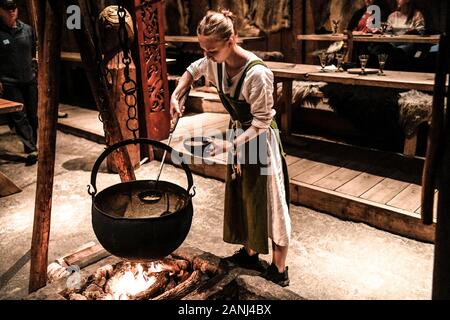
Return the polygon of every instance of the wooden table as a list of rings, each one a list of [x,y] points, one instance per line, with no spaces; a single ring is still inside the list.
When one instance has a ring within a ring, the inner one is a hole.
[[[397,42],[404,43],[419,43],[434,44],[438,44],[440,39],[440,35],[427,35],[423,36],[417,35],[393,35],[383,34],[385,35],[377,34],[353,34],[352,38],[354,42],[374,42],[393,43]],[[332,42],[337,41],[348,40],[348,36],[344,34],[338,34],[334,35],[330,34],[307,34],[303,35],[297,35],[297,40],[326,41]]]
[[[340,34],[305,34],[297,35],[296,39],[300,41],[306,40],[315,41],[325,41],[329,42],[342,41],[346,42],[347,53],[344,61],[349,61],[352,59],[353,47],[353,42],[378,43],[411,43],[434,44],[438,44],[440,40],[440,35],[402,35],[380,34],[373,34],[369,33],[365,34],[359,33],[352,33],[350,38],[347,34],[338,33]]]
[[[21,103],[16,102],[0,98],[0,114],[4,114],[9,113],[20,111],[23,109],[23,104]]]
[[[9,195],[22,191],[9,177],[4,174],[5,173],[0,172],[0,197],[8,196]],[[19,111],[23,109],[23,104],[16,102],[3,99],[0,98],[0,114],[5,114]]]
[[[387,76],[379,76],[376,74],[361,75],[355,74],[351,74],[347,72],[318,72],[317,69],[321,67],[316,66],[316,71],[306,74],[305,79],[311,81],[322,81],[330,83],[337,83],[347,85],[369,86],[399,89],[413,90],[411,89],[423,91],[432,92],[434,88],[434,81],[435,73],[430,73],[409,72],[401,71],[383,71]]]
[[[351,74],[347,72],[320,72],[320,66],[314,65],[272,62],[265,62],[268,67],[272,70],[275,79],[275,83],[282,82],[282,87],[284,102],[284,109],[281,114],[281,122],[280,126],[283,139],[291,141],[290,137],[292,130],[292,84],[293,80],[313,81],[319,81],[349,85],[368,86],[410,90],[413,89],[422,91],[433,92],[435,73],[423,73],[385,70],[386,76],[379,76],[375,74],[365,75]],[[411,139],[406,141],[404,153],[410,155],[415,151],[416,137],[412,137]],[[276,101],[276,92],[274,92],[274,101]]]

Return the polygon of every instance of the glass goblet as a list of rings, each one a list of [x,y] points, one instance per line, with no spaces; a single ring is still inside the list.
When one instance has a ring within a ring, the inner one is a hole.
[[[380,76],[384,76],[387,75],[383,72],[386,61],[388,57],[388,54],[384,53],[382,53],[378,55],[379,67],[380,71],[379,69],[378,75]]]
[[[337,55],[336,53],[337,68],[336,72],[342,72],[344,71],[342,67],[343,60],[344,58],[344,54],[340,53],[338,53]]]
[[[320,72],[325,72],[325,68],[327,61],[327,56],[328,56],[326,51],[323,51],[319,53],[319,57],[321,68]]]
[[[389,25],[387,22],[381,22],[381,33],[384,34],[385,34]]]
[[[365,68],[367,64],[369,57],[369,55],[363,54],[358,56],[360,57],[359,58],[361,66],[361,73],[359,74],[364,75],[368,74],[366,73]]]
[[[338,32],[340,20],[332,20],[333,26],[333,33],[335,36]]]

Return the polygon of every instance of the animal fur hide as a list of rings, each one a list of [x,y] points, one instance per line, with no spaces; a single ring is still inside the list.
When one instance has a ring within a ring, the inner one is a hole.
[[[320,89],[328,84],[324,82],[298,81],[293,81],[292,90],[292,106],[300,105],[307,108],[314,108],[320,103],[322,99],[316,96],[322,90]],[[282,87],[281,83],[277,83],[277,98],[276,105],[279,106],[283,103]]]
[[[283,28],[289,28],[291,24],[290,4],[290,0],[252,0],[251,3],[250,12],[251,22],[253,23],[259,28],[266,33],[276,32]]]
[[[407,92],[401,93],[398,102],[400,110],[400,123],[406,136],[409,137],[413,135],[416,132],[419,125],[425,122],[429,122],[431,120],[432,102],[432,96],[415,90],[411,90]]]

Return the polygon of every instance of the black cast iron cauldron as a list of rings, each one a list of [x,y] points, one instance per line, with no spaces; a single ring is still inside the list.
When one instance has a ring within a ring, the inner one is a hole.
[[[195,188],[190,192],[193,185],[193,179],[190,169],[178,152],[173,151],[169,146],[154,140],[141,138],[124,140],[109,147],[101,154],[95,163],[91,175],[91,185],[88,192],[92,197],[92,223],[94,231],[100,243],[107,251],[116,256],[130,260],[147,260],[160,259],[168,255],[180,246],[185,239],[190,229],[193,213],[192,198],[195,194]],[[106,157],[117,149],[124,145],[143,143],[165,150],[172,155],[172,161],[177,161],[182,167],[187,175],[188,185],[187,190],[175,184],[166,181],[144,180],[138,180],[115,184],[97,193],[96,184],[97,173],[101,164]],[[155,202],[147,199],[149,194],[154,194],[155,190],[163,196],[159,201]]]

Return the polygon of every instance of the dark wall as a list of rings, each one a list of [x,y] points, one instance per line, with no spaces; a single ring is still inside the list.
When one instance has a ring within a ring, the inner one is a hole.
[[[283,53],[287,62],[314,62],[308,54],[318,48],[318,44],[311,41],[298,43],[295,38],[297,34],[301,34],[314,33],[317,22],[317,14],[313,14],[320,4],[320,10],[324,10],[332,0],[290,0],[291,24],[290,28],[266,35],[266,38],[260,41],[256,41],[248,44],[247,48],[251,50],[274,51],[278,51]],[[425,16],[428,28],[432,32],[436,33],[443,30],[445,26],[445,21],[449,18],[445,16],[446,8],[448,1],[444,0],[416,0],[420,9]],[[206,0],[198,1],[190,0],[186,2],[189,4],[189,14],[192,20],[198,20],[205,10],[200,5],[211,2]],[[77,51],[77,46],[74,40],[72,32],[65,29],[63,33],[63,42],[62,46],[64,51]],[[20,18],[29,24],[25,1],[19,1]],[[116,4],[116,0],[98,0],[99,7],[102,8],[111,4]],[[395,8],[395,0],[384,0],[390,8]],[[363,0],[349,0],[359,4]],[[173,15],[173,8],[166,14]],[[195,26],[190,26],[194,29]]]

